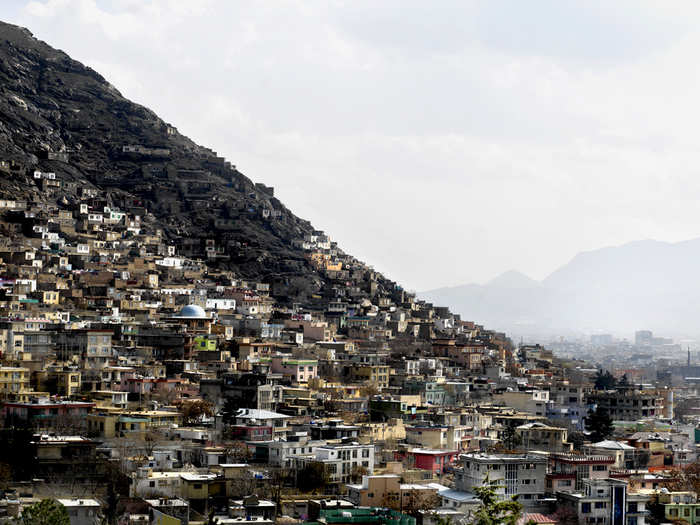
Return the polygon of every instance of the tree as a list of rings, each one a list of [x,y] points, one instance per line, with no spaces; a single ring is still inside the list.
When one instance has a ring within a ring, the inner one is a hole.
[[[264,485],[264,492],[268,498],[275,502],[278,513],[281,511],[281,501],[282,495],[285,485],[286,485],[293,481],[290,470],[281,468],[275,468],[267,470],[266,482]]]
[[[629,381],[626,372],[621,378],[617,384],[616,387],[622,389],[629,388],[631,385]]]
[[[572,444],[574,449],[580,451],[583,446],[585,437],[583,433],[578,431],[568,433],[568,441]]]
[[[352,483],[359,483],[365,475],[369,474],[368,468],[359,465],[352,468],[350,476]]]
[[[411,490],[406,498],[401,502],[399,510],[414,517],[418,517],[424,511],[433,511],[441,505],[441,497],[436,492],[432,492],[426,495],[423,490],[419,491]]]
[[[377,383],[372,381],[367,381],[363,387],[361,387],[360,392],[361,396],[366,397],[372,397],[380,393],[380,391]]]
[[[597,390],[611,390],[615,388],[617,382],[614,376],[608,371],[603,372],[602,370],[598,370],[596,376],[594,388]]]
[[[235,419],[236,415],[241,407],[240,404],[240,400],[232,397],[227,397],[221,411],[222,422],[227,425],[231,424]]]
[[[556,521],[557,524],[562,525],[578,525],[578,517],[576,513],[572,508],[565,506],[558,506],[557,509],[552,516]]]
[[[516,427],[515,423],[509,423],[504,429],[502,436],[502,442],[507,450],[513,450],[520,446],[522,441],[520,437],[516,431]]]
[[[321,462],[317,461],[313,461],[306,464],[299,470],[297,480],[297,487],[303,492],[312,492],[321,489],[325,489],[329,482],[329,477],[325,465]]]
[[[10,466],[12,480],[16,481],[30,479],[35,475],[36,463],[32,442],[33,440],[33,431],[27,422],[23,420],[18,420],[0,430],[0,461]]]
[[[696,462],[689,465],[674,472],[673,478],[666,483],[666,487],[671,491],[692,491],[696,493],[700,491],[700,463]]]
[[[194,400],[192,401],[188,401],[182,404],[181,409],[183,417],[183,423],[185,426],[200,423],[205,416],[213,416],[213,406],[210,402],[202,400]]]
[[[160,404],[165,406],[170,405],[179,397],[178,391],[174,388],[159,388],[156,392],[152,398]]]
[[[106,489],[104,512],[105,523],[108,525],[116,525],[118,518],[118,507],[120,496],[129,496],[129,491],[131,479],[126,472],[121,469],[119,463],[111,460],[103,460],[102,465],[105,473]]]
[[[247,463],[252,457],[252,453],[250,449],[245,442],[238,440],[240,441],[235,441],[229,444],[225,444],[226,450],[226,455],[227,461],[237,462],[235,463],[243,462]]]
[[[665,516],[665,505],[659,502],[658,493],[651,495],[650,499],[646,504],[645,508],[649,513],[646,521],[651,525],[658,525],[668,521]]]
[[[591,432],[591,440],[595,443],[604,440],[613,434],[614,429],[611,418],[606,410],[598,406],[595,411],[589,410],[587,417],[584,418],[584,422],[587,430]]]
[[[495,482],[491,482],[487,476],[481,486],[473,489],[477,497],[482,502],[473,515],[472,525],[516,525],[522,514],[522,505],[517,500],[517,496],[514,496],[509,499],[501,500],[496,493],[496,489],[500,487]]]
[[[65,507],[59,503],[54,499],[44,499],[39,502],[24,509],[20,523],[22,525],[70,525],[69,515]]]

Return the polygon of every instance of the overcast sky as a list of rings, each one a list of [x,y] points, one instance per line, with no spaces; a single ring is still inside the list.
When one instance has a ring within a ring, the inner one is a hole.
[[[345,249],[414,290],[488,280],[505,270],[518,269],[539,280],[581,251],[643,238],[676,241],[700,236],[700,102],[698,2],[591,1],[460,1],[450,2],[354,0],[343,1],[113,0],[2,0],[2,19],[28,27],[36,36],[99,71],[126,96],[149,107],[199,143],[214,148],[254,181],[274,186],[278,195],[294,212],[330,234]]]

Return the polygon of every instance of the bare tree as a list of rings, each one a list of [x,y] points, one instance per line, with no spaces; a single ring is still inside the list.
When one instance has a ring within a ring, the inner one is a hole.
[[[252,452],[248,446],[242,441],[232,441],[234,442],[224,444],[226,457],[228,461],[237,462],[248,462],[252,457]]]

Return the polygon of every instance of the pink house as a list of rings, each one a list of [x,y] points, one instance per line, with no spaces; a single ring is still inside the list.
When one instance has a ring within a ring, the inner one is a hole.
[[[181,382],[181,379],[150,378],[135,377],[129,377],[125,379],[126,385],[126,391],[133,393],[150,393],[158,391],[171,390],[176,389]]]
[[[47,428],[54,427],[57,422],[64,422],[70,418],[74,418],[77,421],[82,421],[95,406],[95,402],[53,401],[47,398],[28,403],[12,402],[5,403],[2,407],[2,415],[5,423],[9,425],[22,421],[38,425],[43,428]]]
[[[271,362],[271,373],[278,373],[290,378],[297,383],[307,382],[318,375],[318,361],[313,359],[299,359],[283,356],[273,356]]]
[[[436,473],[442,473],[449,469],[453,464],[459,452],[455,450],[429,449],[415,448],[407,451],[407,457],[409,464],[418,469],[429,470]]]

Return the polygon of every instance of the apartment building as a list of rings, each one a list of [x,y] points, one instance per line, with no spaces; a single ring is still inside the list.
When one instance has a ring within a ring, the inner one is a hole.
[[[402,508],[406,509],[412,506],[419,506],[423,502],[427,502],[438,493],[438,487],[430,484],[425,485],[401,483],[400,476],[393,474],[363,476],[361,484],[347,484],[347,498],[356,505],[364,507],[375,507]]]
[[[349,482],[351,477],[359,471],[361,466],[367,473],[372,473],[374,469],[374,445],[363,445],[355,443],[333,445],[329,444],[315,448],[315,457],[311,458],[296,458],[295,462],[298,467],[302,467],[306,462],[313,461],[318,461],[324,463],[331,483],[345,483]]]
[[[466,454],[462,456],[462,470],[455,473],[455,486],[459,491],[470,492],[476,487],[482,486],[487,478],[496,488],[496,492],[502,499],[519,494],[519,500],[528,510],[540,505],[545,493],[545,477],[547,469],[547,459],[541,455],[525,454]]]
[[[645,418],[652,418],[663,417],[664,411],[666,394],[657,390],[636,390],[631,389],[627,390],[594,391],[587,395],[588,403],[596,406],[606,411],[613,420],[624,421],[636,421]]]
[[[28,368],[20,367],[0,367],[0,398],[5,399],[12,399],[21,392],[30,391],[30,371]]]
[[[604,479],[610,477],[611,470],[615,465],[615,457],[611,455],[589,455],[567,454],[552,454],[549,459],[550,463],[550,471],[546,477],[546,486],[547,492],[555,493],[559,491],[568,492],[582,491],[584,487],[584,481],[590,479]]]
[[[628,481],[608,478],[606,479],[597,479],[585,480],[582,491],[573,493],[565,492],[557,492],[557,503],[560,507],[568,509],[574,513],[577,517],[579,525],[645,525],[647,516],[646,505],[649,499],[648,495],[628,492]]]

